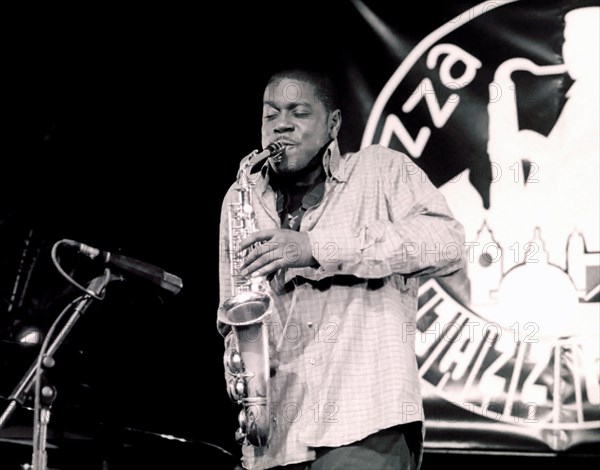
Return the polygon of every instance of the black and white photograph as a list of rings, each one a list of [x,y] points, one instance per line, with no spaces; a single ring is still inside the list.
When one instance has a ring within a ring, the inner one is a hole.
[[[4,117],[0,222],[0,470],[427,470],[446,466],[462,468],[596,468],[600,462],[600,6],[599,0],[404,1],[277,2],[269,0],[234,4],[30,5],[5,12],[3,59]]]

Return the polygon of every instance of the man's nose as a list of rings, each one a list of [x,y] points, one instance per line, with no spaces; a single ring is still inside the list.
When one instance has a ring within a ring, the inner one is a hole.
[[[275,132],[278,133],[288,132],[293,130],[293,125],[287,117],[283,116],[278,119],[278,121],[274,129]]]

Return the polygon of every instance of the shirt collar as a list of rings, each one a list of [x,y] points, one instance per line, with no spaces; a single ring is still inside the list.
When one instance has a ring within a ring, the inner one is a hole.
[[[328,147],[323,158],[323,164],[328,178],[334,180],[341,182],[346,182],[346,177],[345,170],[337,139],[334,139]]]

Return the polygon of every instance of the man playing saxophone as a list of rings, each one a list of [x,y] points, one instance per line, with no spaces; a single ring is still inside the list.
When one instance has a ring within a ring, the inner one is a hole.
[[[276,142],[283,145],[283,151],[258,163],[251,177],[252,211],[256,224],[235,250],[245,255],[239,274],[248,279],[264,279],[268,287],[269,314],[262,324],[268,330],[269,358],[272,368],[268,382],[270,431],[268,441],[258,444],[244,440],[242,464],[247,469],[283,468],[289,470],[415,469],[421,466],[424,418],[415,350],[415,328],[419,277],[451,275],[462,267],[463,228],[454,218],[441,194],[407,155],[376,145],[341,155],[337,140],[343,120],[331,79],[309,70],[288,70],[274,74],[267,83],[263,96],[262,141],[263,149]],[[220,235],[222,240],[220,274],[220,320],[232,294],[229,243],[231,237],[229,204],[239,199],[239,184],[235,182],[225,196],[222,207]],[[219,330],[229,341],[233,330],[219,320]]]

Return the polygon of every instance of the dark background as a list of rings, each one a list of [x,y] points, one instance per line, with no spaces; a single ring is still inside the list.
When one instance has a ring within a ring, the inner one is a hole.
[[[90,460],[104,458],[121,463],[162,455],[183,460],[214,455],[226,464],[240,451],[233,439],[239,408],[227,398],[223,376],[222,341],[214,326],[218,299],[218,224],[221,199],[234,178],[239,160],[259,146],[261,99],[266,78],[275,70],[291,63],[317,62],[341,74],[349,55],[366,70],[375,63],[388,62],[392,71],[401,58],[374,55],[361,32],[370,29],[352,8],[344,8],[344,17],[324,2],[250,2],[241,6],[214,4],[210,8],[156,7],[33,10],[6,15],[10,25],[5,58],[5,147],[2,158],[2,193],[4,208],[0,214],[0,397],[6,398],[28,367],[36,350],[13,343],[19,328],[34,323],[46,329],[60,310],[77,295],[51,264],[50,249],[56,241],[66,237],[154,264],[183,278],[185,288],[175,297],[133,280],[108,286],[107,299],[92,305],[63,344],[48,378],[59,390],[52,414],[52,436],[60,449],[81,450]],[[398,15],[408,50],[436,27],[478,2],[455,2],[415,14],[374,1],[372,8]],[[346,116],[339,141],[344,152],[358,147],[365,116]],[[63,249],[63,261],[82,282],[102,272],[99,265]],[[30,410],[22,409],[11,420],[12,435],[27,439],[32,418]],[[155,434],[172,434],[185,442],[165,440]],[[29,447],[15,444],[21,455],[27,460]],[[57,449],[51,456],[57,466],[63,456]],[[20,272],[20,281],[15,300],[10,297]],[[24,273],[29,273],[29,283],[23,287]]]

